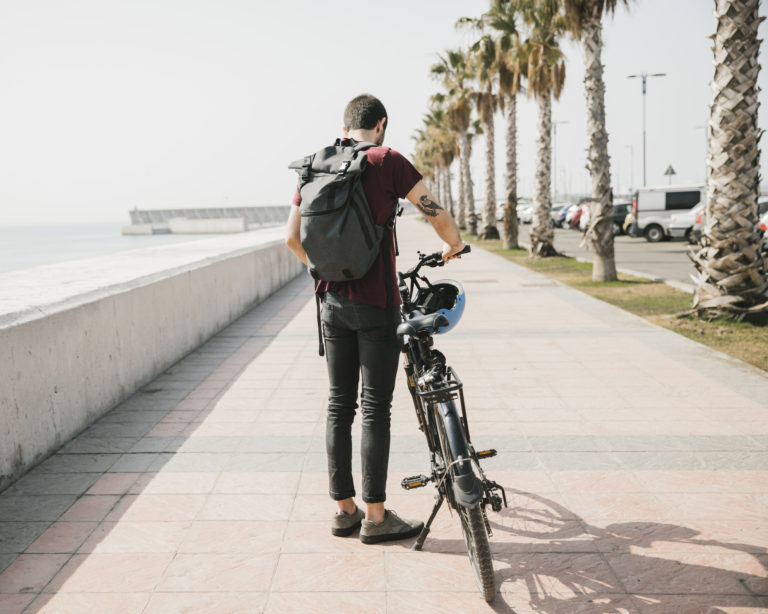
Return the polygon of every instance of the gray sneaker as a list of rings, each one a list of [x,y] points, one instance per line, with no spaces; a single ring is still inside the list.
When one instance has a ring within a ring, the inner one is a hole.
[[[365,518],[365,513],[357,507],[356,510],[353,514],[349,514],[340,511],[335,514],[332,519],[332,534],[335,536],[345,537],[350,535],[361,526],[361,521]]]
[[[377,523],[363,519],[360,534],[361,543],[372,544],[388,541],[404,539],[418,535],[423,528],[424,524],[420,521],[401,518],[394,512],[390,510],[385,510],[385,518],[381,523]]]

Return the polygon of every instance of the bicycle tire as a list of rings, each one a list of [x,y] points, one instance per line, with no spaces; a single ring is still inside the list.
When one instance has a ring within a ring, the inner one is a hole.
[[[452,492],[452,480],[450,470],[445,478],[445,492],[452,507],[457,510],[459,517],[464,540],[478,587],[487,603],[492,601],[496,591],[495,578],[489,541],[482,509],[479,503],[470,508],[465,507],[455,502]],[[440,410],[435,402],[432,413],[441,448],[440,452],[446,467],[450,465],[455,459],[451,449]],[[459,435],[463,440],[466,449],[466,439],[462,428]]]

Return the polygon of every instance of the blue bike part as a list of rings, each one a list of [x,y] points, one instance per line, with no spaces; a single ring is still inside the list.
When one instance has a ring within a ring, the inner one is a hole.
[[[462,284],[456,280],[444,279],[432,283],[430,287],[420,289],[414,302],[426,314],[441,313],[448,319],[449,325],[439,327],[437,334],[442,334],[448,332],[457,325],[463,314],[466,303],[466,296]]]

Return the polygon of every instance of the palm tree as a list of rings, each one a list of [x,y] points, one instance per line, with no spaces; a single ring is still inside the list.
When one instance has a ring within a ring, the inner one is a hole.
[[[472,103],[472,90],[468,83],[472,75],[467,53],[459,49],[447,51],[445,55],[438,56],[439,60],[431,69],[431,74],[441,80],[446,92],[435,95],[432,99],[438,103],[444,103],[449,125],[456,133],[459,149],[459,157],[461,178],[460,182],[463,192],[460,198],[460,204],[464,206],[464,213],[470,234],[477,234],[477,224],[474,207],[473,185],[470,168],[471,139],[470,130]],[[459,222],[461,222],[461,212],[460,208]]]
[[[552,98],[559,98],[565,80],[565,68],[564,59],[558,41],[565,29],[565,21],[559,10],[559,0],[513,0],[530,30],[524,45],[524,52],[527,59],[526,72],[528,87],[527,93],[537,99],[538,109],[536,184],[531,235],[531,255],[545,257],[559,254],[554,247],[554,234],[551,216],[551,168]]]
[[[610,163],[608,152],[608,138],[605,122],[605,89],[601,59],[602,43],[602,18],[605,13],[613,13],[620,1],[629,6],[629,0],[563,0],[568,27],[574,37],[581,42],[584,53],[586,106],[588,115],[587,126],[589,144],[587,158],[591,181],[590,221],[584,235],[594,249],[595,257],[592,272],[592,281],[615,281],[617,277],[615,262],[613,231],[613,196],[611,188]]]
[[[495,147],[494,116],[498,102],[498,97],[494,91],[497,74],[497,62],[496,43],[489,34],[484,34],[470,48],[469,58],[473,75],[478,87],[473,91],[472,95],[485,136],[485,189],[484,226],[477,238],[482,239],[499,239],[499,234],[497,228],[495,182]],[[478,19],[464,17],[457,20],[456,27],[469,26],[482,31],[485,25],[482,18]]]
[[[490,0],[490,9],[477,19],[464,17],[457,22],[457,26],[468,25],[485,34],[472,46],[477,78],[480,86],[476,95],[478,108],[486,135],[486,194],[485,225],[480,238],[498,238],[499,234],[496,224],[495,169],[493,112],[498,105],[504,113],[506,121],[506,157],[504,223],[504,248],[517,248],[518,221],[517,217],[516,144],[516,94],[520,87],[521,68],[519,52],[521,48],[517,30],[515,6],[510,0]],[[492,84],[498,86],[498,94],[492,94]]]
[[[758,15],[759,0],[716,0],[715,7],[717,25],[714,37],[714,77],[712,81],[713,98],[710,109],[709,132],[707,221],[699,250],[691,255],[698,272],[693,304],[694,311],[707,317],[727,315],[740,319],[751,313],[768,311],[768,256],[760,251],[757,218],[757,200],[759,193],[760,150],[758,146],[760,135],[757,119],[759,89],[757,79],[760,68],[758,57],[760,42],[757,38],[759,24],[763,20]]]
[[[517,13],[514,3],[508,0],[491,0],[490,10],[481,17],[487,25],[498,33],[497,40],[497,71],[500,107],[505,116],[506,122],[505,143],[506,147],[505,198],[503,224],[503,245],[505,249],[518,249],[517,184],[517,160],[516,97],[521,88],[521,79],[526,69],[523,48],[519,37],[517,25]]]
[[[450,180],[450,167],[458,152],[458,147],[455,133],[449,127],[445,110],[439,106],[433,105],[432,109],[423,117],[424,127],[416,130],[414,138],[416,142],[416,149],[415,160],[429,184],[430,189],[434,192],[438,202],[446,208],[451,214],[455,216]]]

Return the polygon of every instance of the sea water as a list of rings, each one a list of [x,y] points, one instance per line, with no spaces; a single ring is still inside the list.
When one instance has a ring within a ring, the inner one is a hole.
[[[25,269],[37,266],[87,258],[141,248],[198,240],[218,235],[178,235],[170,234],[127,236],[121,234],[122,223],[101,223],[99,224],[76,224],[54,225],[20,226],[16,227],[0,226],[0,273]]]

